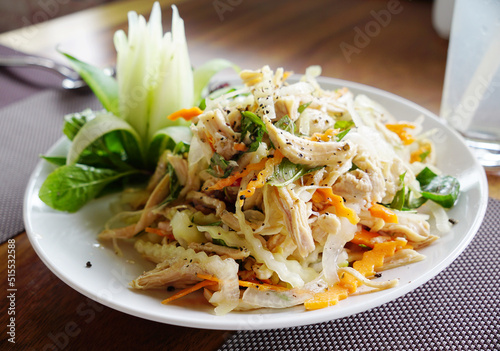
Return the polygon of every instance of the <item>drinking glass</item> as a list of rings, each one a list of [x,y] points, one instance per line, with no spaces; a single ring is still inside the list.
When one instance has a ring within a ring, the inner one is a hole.
[[[496,170],[500,169],[500,16],[500,0],[456,0],[453,15],[441,109],[441,116],[455,129],[461,133],[481,164],[487,168]]]

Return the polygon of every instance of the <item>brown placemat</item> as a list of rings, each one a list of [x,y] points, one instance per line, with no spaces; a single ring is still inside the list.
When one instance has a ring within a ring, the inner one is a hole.
[[[0,244],[24,230],[22,206],[25,189],[29,178],[39,159],[39,155],[44,153],[62,136],[63,116],[68,113],[81,111],[88,107],[96,109],[101,108],[99,102],[88,89],[73,91],[64,90],[61,86],[62,79],[55,74],[39,68],[0,68]],[[10,49],[0,46],[0,55],[20,54]]]
[[[223,344],[220,351],[238,350],[391,350],[500,350],[500,201],[490,198],[485,218],[478,232],[466,250],[446,269],[421,287],[393,301],[371,310],[348,317],[314,325],[290,328],[255,331],[239,331]]]

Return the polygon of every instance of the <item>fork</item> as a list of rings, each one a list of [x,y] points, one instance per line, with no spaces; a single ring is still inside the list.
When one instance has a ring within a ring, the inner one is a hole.
[[[55,72],[59,74],[63,77],[62,86],[65,89],[79,89],[87,86],[87,83],[81,78],[77,72],[70,68],[53,60],[41,57],[33,56],[0,56],[0,66],[30,66],[44,68]],[[105,73],[111,76],[114,75],[114,68],[105,68]]]

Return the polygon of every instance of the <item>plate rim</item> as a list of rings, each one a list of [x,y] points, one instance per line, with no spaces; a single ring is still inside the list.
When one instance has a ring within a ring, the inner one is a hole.
[[[258,325],[242,324],[238,325],[230,318],[223,318],[210,314],[203,320],[198,321],[180,316],[165,318],[158,318],[140,310],[134,310],[108,300],[103,300],[95,293],[77,284],[60,272],[45,255],[43,249],[35,236],[35,232],[30,221],[29,205],[36,181],[44,165],[45,160],[39,160],[29,179],[23,200],[23,218],[28,239],[38,256],[49,269],[53,273],[66,284],[83,295],[96,301],[108,307],[133,316],[167,324],[205,329],[220,330],[256,330],[302,326],[346,317],[378,307],[383,304],[397,299],[416,289],[440,273],[453,262],[465,249],[477,233],[485,215],[488,202],[488,188],[485,170],[472,155],[471,151],[467,149],[474,161],[474,170],[479,170],[480,176],[477,181],[481,201],[477,210],[477,215],[467,231],[467,234],[459,244],[430,271],[426,271],[415,279],[409,284],[397,287],[397,294],[374,294],[368,308],[365,303],[355,305],[344,313],[334,313],[334,306],[319,310],[300,313],[300,318],[290,319],[290,314],[284,314],[277,317],[277,314],[269,314],[275,318],[268,319],[262,318]],[[439,123],[465,145],[462,137],[431,111],[412,101],[390,92],[368,85],[341,79],[321,76],[316,78],[319,84],[323,83],[340,86],[346,86],[350,89],[356,89],[379,96],[384,96],[399,103],[410,107]],[[68,138],[63,136],[49,148],[46,154],[51,153]],[[229,316],[243,315],[248,316],[263,316],[264,314],[258,312],[249,313],[231,312]]]

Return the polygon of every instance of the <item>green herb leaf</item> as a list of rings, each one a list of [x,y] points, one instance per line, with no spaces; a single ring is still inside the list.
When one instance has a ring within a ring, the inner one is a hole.
[[[351,129],[347,129],[335,135],[335,140],[337,141],[341,141],[345,136]]]
[[[279,121],[274,124],[276,127],[280,129],[288,132],[295,135],[296,133],[296,127],[294,123],[290,118],[288,115],[284,115]]]
[[[105,73],[105,71],[101,69],[81,61],[66,53],[62,52],[63,55],[69,60],[70,64],[73,68],[81,77],[85,81],[106,110],[117,116],[119,115],[118,90],[118,85],[116,79]]]
[[[57,166],[62,166],[66,164],[66,157],[52,156],[42,156],[44,155],[40,156],[40,157],[53,164]]]
[[[305,103],[299,106],[298,111],[300,115],[312,102],[313,101],[306,103]]]
[[[235,166],[231,166],[229,162],[224,159],[221,155],[215,152],[211,159],[209,169],[207,170],[210,174],[219,178],[227,178],[231,173]]]
[[[419,155],[420,159],[420,162],[424,162],[426,158],[427,158],[430,153],[430,150],[428,150],[424,152]]]
[[[402,210],[405,204],[406,190],[406,188],[404,180],[406,173],[405,171],[404,173],[399,176],[399,180],[401,185],[401,187],[396,193],[393,199],[393,200],[389,206],[390,208],[398,210]]]
[[[250,137],[251,143],[248,147],[247,152],[252,152],[257,150],[262,139],[267,130],[264,123],[255,113],[248,111],[242,111],[241,132],[241,141],[244,142],[245,138]]]
[[[352,127],[355,125],[353,121],[339,120],[340,121],[336,121],[334,127],[336,129],[347,129]]]
[[[304,175],[322,168],[323,167],[317,167],[309,169],[305,166],[300,164],[296,164],[292,162],[285,157],[281,162],[275,169],[274,174],[269,178],[268,184],[279,187],[285,186],[293,182],[298,179]]]
[[[361,168],[356,165],[357,164],[352,163],[352,165],[348,172],[353,171]]]
[[[147,158],[148,169],[153,169],[156,165],[160,157],[165,150],[173,150],[181,143],[186,146],[190,144],[192,134],[189,127],[181,126],[170,126],[172,127],[167,127],[160,130],[154,135],[151,143],[148,149]],[[173,153],[181,153],[182,150],[176,150],[178,151]]]
[[[214,222],[207,224],[205,225],[207,226],[220,226],[224,223],[221,221],[216,221],[218,222]]]
[[[226,242],[222,239],[213,238],[212,241],[213,244],[226,247],[230,247],[225,243]]]
[[[241,111],[242,116],[246,119],[247,119],[247,123],[250,124],[252,123],[258,126],[264,130],[267,134],[267,130],[264,123],[259,116],[254,113],[250,111]]]
[[[80,113],[76,113],[65,115],[64,118],[63,133],[72,141],[76,135],[83,126],[89,121],[96,117],[95,112],[89,109],[86,109]]]
[[[179,181],[177,175],[173,166],[169,163],[167,165],[167,174],[164,176],[168,176],[170,179],[170,190],[169,194],[160,204],[160,206],[164,206],[177,199],[182,189],[182,186]]]
[[[431,183],[433,179],[437,177],[437,174],[436,174],[427,167],[425,167],[416,177],[417,181],[420,183],[421,187],[424,186],[425,186]]]
[[[405,204],[403,210],[410,210],[418,208],[424,204],[427,200],[428,199],[422,196],[418,197],[414,197],[412,192],[408,190],[408,194],[406,195]]]
[[[421,194],[423,198],[429,199],[439,204],[445,208],[452,208],[458,197],[460,190],[460,184],[457,179],[451,176],[438,176],[427,167],[419,173],[416,177],[420,184],[422,190]]]
[[[71,212],[75,212],[90,200],[94,198],[109,184],[120,178],[139,172],[138,171],[118,172],[113,170],[96,168],[79,164],[67,165],[58,168],[51,173],[46,179],[40,188],[39,195],[40,199],[49,206],[57,210]]]
[[[198,106],[201,110],[205,110],[206,108],[206,99],[204,98],[202,99],[201,99],[199,104]]]

